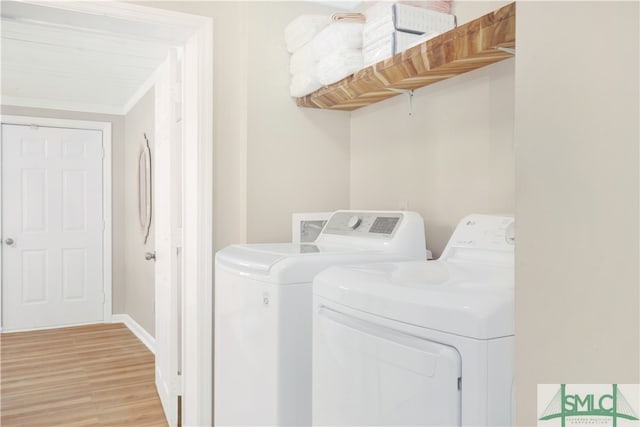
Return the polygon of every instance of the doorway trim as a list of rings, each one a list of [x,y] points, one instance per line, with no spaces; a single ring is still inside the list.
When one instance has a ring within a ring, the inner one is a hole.
[[[183,268],[183,319],[182,330],[183,344],[182,425],[213,425],[213,297],[214,282],[213,271],[214,250],[213,245],[213,108],[213,19],[204,17],[200,26],[184,45],[183,108],[184,149],[183,238],[184,261]]]
[[[103,207],[102,212],[104,225],[103,230],[103,292],[104,296],[103,315],[104,322],[110,322],[112,315],[112,168],[112,126],[111,122],[88,121],[68,119],[49,118],[28,116],[2,115],[0,120],[1,124],[24,125],[32,125],[46,127],[79,129],[86,130],[98,130],[102,132],[102,147],[103,151],[102,164],[102,197]],[[2,301],[0,296],[0,324],[2,321]],[[0,209],[0,228],[2,225],[2,213]],[[2,266],[0,262],[0,277],[2,277]],[[1,164],[1,151],[0,153],[0,166]]]

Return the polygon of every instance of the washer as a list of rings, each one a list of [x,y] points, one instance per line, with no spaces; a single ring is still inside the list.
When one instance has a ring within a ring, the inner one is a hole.
[[[411,212],[336,211],[330,218],[314,244],[266,244],[232,245],[216,253],[215,276],[215,382],[214,415],[216,425],[270,426],[311,424],[311,402],[312,280],[317,273],[330,265],[403,260],[426,260],[426,253],[423,221],[419,214]]]
[[[392,425],[433,426],[512,426],[513,348],[514,338],[513,315],[514,222],[510,216],[469,215],[460,222],[439,260],[426,262],[394,262],[363,265],[330,267],[316,276],[313,287],[313,425],[324,426]]]

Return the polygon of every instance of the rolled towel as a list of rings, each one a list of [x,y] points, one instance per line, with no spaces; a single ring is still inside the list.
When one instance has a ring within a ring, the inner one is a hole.
[[[301,97],[309,94],[322,87],[322,85],[315,74],[307,73],[300,74],[296,74],[292,76],[290,84],[290,95],[295,98]]]
[[[311,43],[307,43],[295,51],[291,56],[289,66],[290,74],[294,75],[296,74],[315,73],[317,63]]]
[[[314,38],[311,42],[316,59],[319,60],[329,55],[333,52],[340,49],[356,49],[362,47],[362,33],[363,23],[339,22],[335,22],[325,28],[319,33]]]
[[[294,19],[286,26],[284,31],[285,35],[285,40],[288,51],[292,53],[299,48],[310,41],[324,28],[330,23],[329,17],[321,15],[303,15]]]
[[[336,12],[331,15],[330,19],[334,22],[347,22],[366,23],[366,17],[363,13],[343,12]]]
[[[358,49],[340,49],[319,60],[317,68],[317,74],[319,82],[324,85],[328,85],[336,82],[363,68],[363,61],[362,50]]]

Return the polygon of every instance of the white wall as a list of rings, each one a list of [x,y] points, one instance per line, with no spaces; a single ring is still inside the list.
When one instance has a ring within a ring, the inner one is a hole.
[[[306,13],[327,13],[333,10],[304,2],[269,2],[247,2],[248,22],[248,79],[247,220],[247,237],[249,242],[266,242],[291,241],[291,214],[295,212],[329,211],[349,207],[349,114],[345,112],[298,108],[289,94],[289,59],[284,40],[284,28],[294,18]]]
[[[113,313],[123,313],[125,308],[124,265],[124,249],[125,245],[124,232],[125,228],[123,215],[124,211],[124,195],[122,191],[124,183],[124,120],[123,116],[34,108],[1,105],[1,114],[12,115],[78,120],[111,122],[112,127],[112,240],[112,301]]]
[[[153,216],[148,240],[145,245],[139,222],[138,211],[138,158],[146,132],[153,160],[155,141],[154,135],[155,123],[155,114],[154,91],[152,87],[125,116],[124,191],[124,223],[125,227],[124,280],[125,303],[124,312],[131,317],[151,335],[155,336],[154,295],[154,262],[144,260],[145,253],[154,251],[154,237]],[[154,191],[164,191],[155,187]],[[152,159],[152,169],[154,164]]]
[[[504,61],[414,91],[413,112],[409,115],[408,98],[403,95],[352,112],[351,127],[351,207],[355,209],[406,209],[418,211],[424,217],[427,246],[436,257],[440,255],[458,221],[468,213],[493,213],[514,214],[514,163],[513,140],[514,106],[514,59]],[[499,8],[502,4],[479,2],[464,2],[456,4],[457,12],[467,21]]]
[[[536,385],[542,383],[640,383],[639,252],[639,50],[639,2],[519,2],[517,8],[516,107],[516,351],[517,419],[519,425],[536,425]]]

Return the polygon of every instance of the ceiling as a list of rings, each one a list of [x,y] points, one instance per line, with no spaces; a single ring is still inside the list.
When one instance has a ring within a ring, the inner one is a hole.
[[[170,47],[179,46],[190,36],[192,29],[185,27],[145,22],[124,17],[115,17],[100,13],[100,7],[73,6],[69,3],[6,1],[1,2],[1,88],[2,104],[116,114],[125,114],[139,98],[151,87],[154,72],[165,58]]]

